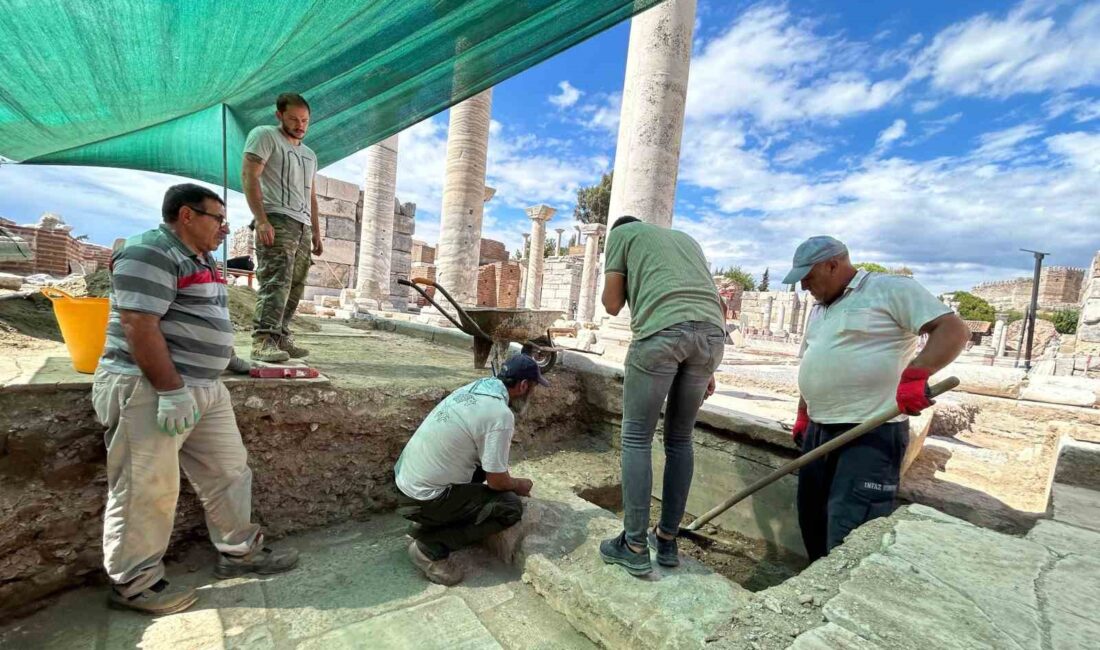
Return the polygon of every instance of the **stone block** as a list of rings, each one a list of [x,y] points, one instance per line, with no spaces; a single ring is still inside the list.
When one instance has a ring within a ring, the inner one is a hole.
[[[300,650],[329,650],[344,649],[351,650],[368,646],[376,648],[417,648],[421,650],[447,650],[453,648],[482,648],[489,650],[502,648],[480,621],[474,611],[458,597],[451,595],[433,601],[350,624],[299,644]]]
[[[393,232],[411,236],[415,233],[415,223],[414,218],[401,215],[394,215]]]
[[[356,252],[356,242],[326,237],[323,240],[324,252],[320,259],[332,263],[339,264],[354,265],[357,263]]]
[[[351,266],[331,263],[323,261],[319,261],[311,267],[305,283],[309,286],[325,287],[331,289],[342,289],[348,287],[351,274]]]
[[[339,289],[319,286],[309,286],[308,283],[303,292],[303,300],[314,301],[324,296],[331,296],[338,295]]]
[[[1029,377],[1028,381],[1021,391],[1020,398],[1031,401],[1076,406],[1090,407],[1100,403],[1100,380],[1079,377],[1057,376],[1040,376]]]
[[[1051,520],[1040,520],[1027,535],[1026,539],[1041,544],[1051,550],[1062,555],[1081,554],[1087,555],[1100,559],[1100,532],[1090,530]]]
[[[316,310],[316,303],[306,300],[302,300],[299,304],[297,309],[297,313],[311,315],[315,314]]]
[[[405,253],[411,253],[413,244],[412,243],[412,236],[410,235],[400,234],[394,231],[393,238],[393,242],[392,246],[393,250]]]
[[[931,383],[939,382],[951,376],[957,376],[960,381],[960,386],[955,390],[968,393],[1013,399],[1018,399],[1026,382],[1027,374],[1021,369],[952,363],[931,378]]]
[[[315,183],[314,192],[318,197],[325,196],[331,196],[328,190],[328,188],[330,177],[319,174],[315,174]]]
[[[335,216],[355,220],[357,216],[357,207],[355,203],[340,199],[325,197],[318,197],[318,204],[319,214],[323,216]]]
[[[1054,482],[1096,490],[1100,490],[1100,444],[1064,438],[1061,444],[1054,474]]]
[[[1095,531],[1100,531],[1100,491],[1058,483],[1055,483],[1051,490],[1051,510],[1054,520],[1071,525]]]
[[[360,202],[360,196],[361,192],[358,185],[337,179],[333,178],[329,178],[326,190],[326,196],[348,202],[354,205]]]
[[[6,273],[0,273],[0,289],[19,290],[22,285],[22,276]]]
[[[322,236],[334,239],[354,241],[357,239],[356,232],[356,224],[354,219],[339,217],[327,216],[322,219],[324,226],[322,229]]]

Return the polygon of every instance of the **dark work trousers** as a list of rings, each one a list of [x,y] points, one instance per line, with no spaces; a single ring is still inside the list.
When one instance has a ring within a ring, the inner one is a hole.
[[[429,501],[420,501],[399,493],[399,514],[421,526],[410,534],[419,542],[422,550],[431,560],[443,560],[452,552],[473,544],[490,535],[508,528],[521,520],[523,511],[522,500],[514,493],[494,490],[484,483],[486,476],[484,471],[478,468],[469,483],[450,485],[443,494]]]
[[[810,562],[817,560],[842,543],[850,532],[867,521],[889,515],[894,510],[901,463],[908,443],[908,421],[885,424],[826,456],[803,467],[799,472],[797,499],[799,524]],[[855,424],[821,424],[811,422],[804,437],[802,453],[807,453],[858,425]]]

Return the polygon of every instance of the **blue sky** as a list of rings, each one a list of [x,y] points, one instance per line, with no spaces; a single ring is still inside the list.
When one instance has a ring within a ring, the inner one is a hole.
[[[1049,265],[1087,266],[1100,243],[1100,2],[826,2],[749,3],[699,0],[674,225],[698,237],[715,266],[739,265],[757,274],[770,267],[773,277],[786,269],[794,246],[807,235],[831,234],[846,240],[856,260],[908,266],[936,292],[1029,273],[1031,260],[1019,247],[1050,251]],[[559,208],[551,227],[570,228],[576,187],[596,182],[612,166],[629,29],[625,23],[495,87],[487,182],[499,191],[487,207],[484,233],[516,249],[530,224],[521,209],[542,202]],[[22,223],[47,210],[57,213],[101,244],[156,223],[159,200],[171,177],[112,169],[5,167],[0,168],[0,214]],[[444,112],[403,132],[399,146],[398,196],[418,204],[417,239],[437,240],[448,117]],[[358,183],[362,179],[362,153],[330,166],[325,173]],[[232,220],[246,222],[245,203],[237,194],[229,204]]]

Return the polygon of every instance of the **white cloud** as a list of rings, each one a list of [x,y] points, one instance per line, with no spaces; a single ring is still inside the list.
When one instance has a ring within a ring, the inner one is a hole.
[[[777,152],[773,157],[773,161],[780,165],[796,167],[817,157],[829,149],[818,142],[810,141],[799,141]]]
[[[903,119],[896,119],[892,124],[881,132],[876,141],[875,150],[881,153],[891,146],[896,141],[905,136],[907,128],[907,122]]]
[[[1073,165],[1086,172],[1091,172],[1097,174],[1096,181],[1100,185],[1100,134],[1094,133],[1075,132],[1056,135],[1045,140],[1048,147],[1052,152],[1061,155]],[[1094,215],[1096,210],[1094,205]]]
[[[906,85],[903,79],[872,79],[860,68],[863,45],[846,41],[840,37],[815,34],[813,24],[796,18],[784,7],[756,5],[742,14],[727,31],[707,43],[693,61],[689,83],[687,110],[689,118],[702,119],[709,116],[750,115],[764,126],[776,126],[784,122],[807,119],[835,119],[881,108],[898,96]]]
[[[619,125],[622,98],[621,91],[612,93],[601,93],[592,97],[592,101],[579,106],[579,111],[582,117],[578,120],[572,120],[569,122],[579,124],[587,129],[603,132],[613,136],[617,136]]]
[[[1084,98],[1077,98],[1071,93],[1063,93],[1052,98],[1043,104],[1049,118],[1054,119],[1071,112],[1075,122],[1082,123],[1100,119],[1100,99]]]
[[[991,162],[1006,160],[1018,154],[1019,145],[1040,135],[1044,130],[1042,126],[1031,123],[1026,123],[1002,130],[982,134],[979,138],[979,147],[973,154],[981,160]]]
[[[582,95],[582,91],[574,87],[566,80],[558,84],[559,94],[549,96],[548,99],[553,105],[560,109],[569,108],[576,104]]]
[[[935,37],[929,48],[922,53],[918,66],[920,73],[929,75],[935,88],[962,95],[974,95],[1004,98],[1014,94],[1073,89],[1100,82],[1100,2],[1084,2],[1060,21],[1050,12],[1058,7],[1050,4],[1028,3],[1020,5],[1003,19],[984,14],[946,28]]]

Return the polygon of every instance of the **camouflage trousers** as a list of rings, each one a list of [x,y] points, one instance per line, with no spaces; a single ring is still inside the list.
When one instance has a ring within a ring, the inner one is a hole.
[[[256,243],[258,292],[255,310],[253,338],[268,335],[280,336],[289,335],[289,326],[303,293],[307,276],[311,265],[312,239],[312,227],[282,214],[269,214],[268,219],[274,229],[275,237],[274,246],[265,246],[256,236]]]

